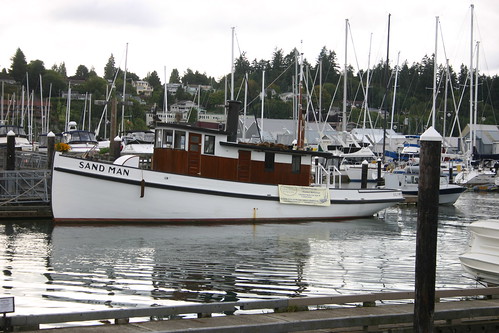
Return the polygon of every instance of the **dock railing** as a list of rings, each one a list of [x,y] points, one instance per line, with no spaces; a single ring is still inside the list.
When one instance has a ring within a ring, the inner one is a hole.
[[[72,322],[114,320],[116,324],[128,323],[131,318],[149,318],[153,320],[159,320],[171,318],[177,318],[181,315],[193,315],[199,317],[209,317],[213,314],[233,315],[237,311],[257,310],[261,313],[265,310],[277,312],[323,309],[327,306],[332,305],[336,307],[343,305],[356,306],[362,305],[371,307],[376,306],[376,302],[405,300],[406,303],[411,303],[414,298],[414,292],[396,292],[377,293],[353,295],[340,295],[317,297],[308,297],[286,298],[267,300],[191,304],[172,306],[156,306],[144,308],[122,309],[115,309],[81,312],[52,314],[18,315],[0,318],[0,324],[2,328],[21,330],[30,329],[39,329],[40,324],[58,324]],[[457,301],[461,301],[473,298],[492,298],[499,295],[499,287],[492,288],[456,289],[436,290],[437,300],[447,299]],[[382,315],[379,319],[384,322],[405,323],[413,318],[409,315],[401,315],[394,313]],[[454,320],[455,315],[463,315],[462,310],[456,310],[455,313],[448,311],[438,316],[440,320]],[[343,318],[342,327],[363,325],[357,317],[352,324]],[[317,327],[324,327],[333,319],[325,318],[316,323]],[[498,317],[497,308],[482,311],[487,314],[492,311]],[[366,323],[373,323],[374,319],[370,316],[366,316]],[[286,331],[294,331],[290,326]]]
[[[24,169],[26,170],[14,170],[12,171],[0,170],[0,205],[13,204],[46,204],[50,203],[50,188],[51,174],[50,170]]]

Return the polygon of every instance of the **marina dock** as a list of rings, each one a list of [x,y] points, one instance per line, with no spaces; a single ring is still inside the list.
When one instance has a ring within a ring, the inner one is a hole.
[[[83,313],[18,316],[7,318],[12,328],[30,332],[39,332],[38,328],[40,324],[67,321],[98,320],[101,324],[89,326],[78,326],[41,330],[46,333],[65,332],[78,333],[149,332],[273,332],[412,332],[414,292],[394,292],[388,293],[323,297],[314,297],[188,305],[135,309],[109,310]],[[436,332],[496,332],[499,327],[499,299],[493,298],[499,294],[499,288],[480,288],[460,290],[437,290],[438,299],[448,298],[436,303],[434,322]],[[404,300],[409,303],[400,304],[378,305],[389,300]],[[151,317],[149,321],[129,322],[131,317]],[[232,315],[238,311],[252,310],[251,314]],[[178,319],[187,314],[191,314],[189,319]],[[227,315],[211,316],[216,313],[226,313]],[[3,326],[5,320],[0,320]]]

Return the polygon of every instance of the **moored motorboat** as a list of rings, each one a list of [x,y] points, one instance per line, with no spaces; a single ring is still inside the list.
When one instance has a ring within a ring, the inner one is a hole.
[[[99,151],[100,148],[94,132],[89,131],[85,130],[81,130],[77,129],[77,125],[75,121],[71,121],[68,125],[68,130],[62,133],[61,136],[60,142],[68,144],[70,147],[70,153],[86,153],[93,150]]]
[[[28,139],[28,137],[23,127],[15,125],[0,125],[0,147],[7,146],[7,139],[9,132],[13,134],[15,138],[15,145],[16,149],[25,150],[32,150],[32,145]]]
[[[257,221],[336,220],[370,216],[403,200],[401,192],[397,190],[381,189],[344,189],[331,187],[327,165],[331,153],[297,149],[280,145],[237,143],[237,132],[238,104],[230,103],[227,132],[172,123],[156,123],[156,138],[151,171],[117,163],[106,163],[58,153],[54,160],[52,187],[52,208],[55,222],[99,221],[136,222],[148,221],[157,222],[226,221]]]
[[[391,173],[385,173],[384,176],[386,188],[398,189],[401,190],[407,202],[411,202],[417,200],[418,194],[419,166],[408,166],[401,170],[395,171]],[[454,184],[450,184],[447,176],[441,174],[440,178],[439,191],[439,204],[444,205],[452,205],[457,201],[460,196],[466,189],[466,187]]]
[[[460,257],[461,264],[465,272],[473,276],[476,280],[495,285],[499,285],[499,220],[493,219],[480,221],[470,224],[468,228],[471,233],[471,241],[469,250]]]
[[[145,156],[149,157],[153,154],[154,146],[154,140],[155,136],[153,131],[147,130],[149,131],[128,131],[121,136],[122,144],[121,155],[134,155]]]
[[[378,181],[377,177],[378,165],[377,157],[376,156],[369,147],[363,147],[355,152],[342,154],[341,157],[343,158],[339,168],[341,172],[346,174],[351,182],[361,182],[362,178],[362,164],[364,160],[368,162],[368,173],[367,182],[374,182]]]

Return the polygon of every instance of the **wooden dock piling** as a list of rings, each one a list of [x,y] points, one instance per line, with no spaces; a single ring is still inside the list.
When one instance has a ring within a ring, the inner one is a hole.
[[[438,215],[441,146],[442,138],[438,132],[431,126],[426,132],[422,134],[420,140],[421,144],[420,157],[420,171],[418,185],[418,211],[417,224],[416,247],[415,288],[414,321],[414,332],[432,332],[435,307],[435,289]]]

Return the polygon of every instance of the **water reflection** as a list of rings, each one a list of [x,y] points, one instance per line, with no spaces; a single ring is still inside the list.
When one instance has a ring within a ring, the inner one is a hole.
[[[404,290],[414,290],[414,273],[417,208],[413,206],[397,206],[383,212],[382,217],[343,222],[311,222],[296,224],[181,225],[113,226],[54,226],[49,222],[20,222],[0,224],[0,240],[4,250],[0,258],[3,272],[2,283],[4,294],[16,296],[16,313],[38,313],[87,310],[114,307],[128,307],[175,304],[186,302],[236,301],[242,299],[256,299]],[[469,192],[463,194],[454,207],[440,207],[439,214],[437,265],[437,288],[474,287],[475,282],[463,275],[458,256],[466,250],[469,235],[466,226],[474,220],[498,216],[499,210],[496,204],[499,194],[481,194]]]

